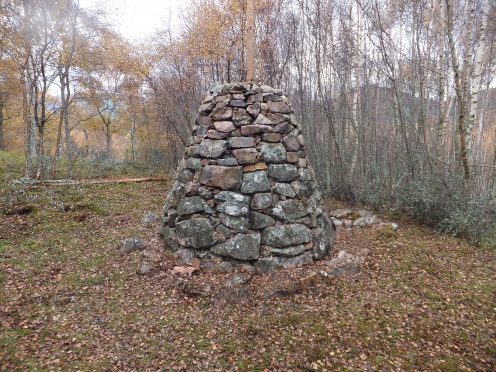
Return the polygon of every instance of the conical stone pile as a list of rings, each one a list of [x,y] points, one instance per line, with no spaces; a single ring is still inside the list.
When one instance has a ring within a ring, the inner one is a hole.
[[[267,86],[248,83],[220,85],[209,92],[200,108],[183,160],[179,166],[177,178],[165,202],[162,232],[168,247],[174,250],[188,250],[200,258],[218,257],[235,262],[250,263],[263,272],[279,267],[297,266],[325,257],[334,242],[335,228],[321,205],[321,196],[316,187],[315,175],[307,159],[304,139],[291,107],[282,91]]]

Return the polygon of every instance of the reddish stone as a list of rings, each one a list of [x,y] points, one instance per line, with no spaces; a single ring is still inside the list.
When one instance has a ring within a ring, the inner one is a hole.
[[[241,181],[243,170],[241,166],[237,166],[233,167],[226,166],[206,165],[201,172],[200,183],[207,186],[220,188],[223,190],[227,190],[234,189],[238,187]]]
[[[259,163],[244,166],[243,170],[246,174],[246,172],[251,172],[259,170],[266,170],[267,168],[267,164],[264,162],[257,162]]]
[[[239,164],[252,164],[257,162],[258,157],[258,153],[256,149],[254,148],[240,148],[242,149],[237,149],[232,151]]]

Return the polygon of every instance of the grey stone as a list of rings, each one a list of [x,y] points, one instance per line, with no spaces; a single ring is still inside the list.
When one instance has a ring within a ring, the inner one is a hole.
[[[254,117],[256,117],[259,115],[260,111],[260,105],[259,103],[255,103],[253,104],[248,106],[247,108],[247,112]]]
[[[207,116],[203,115],[200,115],[196,118],[195,123],[199,125],[199,129],[203,128],[202,127],[206,129],[207,128],[213,123],[213,120]],[[206,134],[206,131],[205,132]]]
[[[300,180],[305,181],[312,181],[314,178],[311,168],[299,168],[298,171],[299,176]]]
[[[280,124],[286,120],[283,115],[279,113],[274,113],[270,112],[266,114],[266,116],[271,122],[274,125]]]
[[[224,190],[234,189],[238,187],[241,181],[241,177],[243,173],[243,169],[241,166],[231,167],[224,166],[206,165],[202,170],[200,179],[200,183],[207,186],[214,187],[218,187]]]
[[[261,147],[261,157],[265,162],[270,163],[281,163],[286,161],[286,151],[283,145],[278,143],[277,144],[267,143],[263,143]]]
[[[286,222],[293,222],[307,215],[308,213],[306,206],[300,201],[295,199],[291,199],[289,200],[285,200],[278,202],[272,210],[272,214],[282,220]]]
[[[195,171],[200,169],[201,167],[201,160],[197,158],[188,158],[185,163],[185,167],[188,169]]]
[[[272,178],[278,181],[288,182],[289,181],[295,181],[298,177],[298,172],[297,168],[293,165],[287,164],[270,164],[268,168],[268,175]]]
[[[121,247],[118,252],[122,255],[125,255],[134,251],[142,251],[147,248],[146,247],[146,243],[144,241],[137,237],[133,237],[129,238],[126,238],[123,242]]]
[[[248,103],[250,104],[255,103],[259,102],[257,103],[263,102],[263,94],[259,93],[258,94],[250,95],[248,98]]]
[[[287,122],[283,122],[283,123],[278,124],[273,127],[273,132],[279,133],[282,134],[286,134],[290,133],[293,129],[292,125]]]
[[[277,248],[281,248],[298,245],[312,241],[312,233],[309,228],[302,224],[294,223],[296,224],[290,224],[278,226],[273,226],[265,228],[262,232],[261,239],[262,244],[271,246]]]
[[[247,105],[245,101],[241,99],[235,99],[230,102],[230,106],[235,107],[239,107],[243,108]]]
[[[229,191],[221,191],[215,195],[214,199],[218,201],[235,202],[237,202],[241,203],[248,204],[250,200],[250,196],[244,195],[240,193]]]
[[[294,198],[296,195],[295,191],[293,189],[290,184],[284,183],[276,183],[273,188],[273,191],[281,195],[288,196],[286,197]]]
[[[256,172],[243,173],[243,180],[241,186],[241,192],[244,193],[249,193],[249,194],[253,193],[262,192],[270,190],[270,183],[266,171],[254,171]]]
[[[203,199],[208,200],[212,198],[213,197],[213,193],[211,189],[201,186],[200,185],[198,193]]]
[[[380,220],[376,217],[372,215],[373,216],[370,216],[360,217],[353,221],[353,226],[356,227],[366,227],[371,226],[375,224],[380,223]]]
[[[286,257],[291,257],[299,255],[305,252],[305,248],[304,245],[296,245],[298,246],[294,246],[285,248],[271,248],[269,252],[273,255],[277,256]]]
[[[272,194],[270,193],[257,193],[253,195],[250,207],[256,210],[260,210],[265,209],[271,206],[272,200]]]
[[[142,218],[141,222],[145,225],[151,225],[157,223],[160,219],[160,217],[155,213],[151,212],[147,212]]]
[[[258,115],[255,121],[254,122],[255,125],[271,125],[273,124],[267,117],[262,114],[258,114]]]
[[[292,134],[288,134],[287,136],[282,139],[282,141],[284,144],[284,145],[288,151],[298,151],[300,148],[300,143],[297,136]]]
[[[268,142],[277,143],[281,141],[281,134],[279,133],[264,133],[262,136],[262,140]]]
[[[310,183],[306,182],[299,181],[295,181],[291,183],[291,187],[292,187],[297,197],[301,198],[304,197],[309,197],[312,193],[313,188]]]
[[[231,137],[229,140],[229,146],[232,148],[241,148],[254,147],[255,145],[255,139],[252,137]]]
[[[220,107],[214,109],[210,116],[213,120],[218,121],[229,120],[232,116],[232,108],[226,107]]]
[[[357,212],[360,217],[372,217],[373,215],[374,214],[370,211],[363,209],[359,209]]]
[[[174,252],[173,256],[175,259],[177,264],[182,265],[187,265],[191,263],[195,258],[195,254],[193,250],[188,249],[184,248],[181,248]]]
[[[230,132],[236,129],[236,128],[232,121],[216,121],[218,122],[214,122],[215,129],[218,131],[223,132]]]
[[[252,232],[245,234],[241,233],[236,235],[232,238],[221,244],[218,244],[211,248],[211,252],[222,256],[226,256],[241,260],[253,260],[259,258],[260,244],[260,234],[257,232]]]
[[[224,140],[230,137],[230,134],[228,133],[223,132],[211,129],[209,129],[206,136],[208,139],[219,140]]]
[[[158,271],[158,268],[152,263],[148,261],[145,260],[141,262],[137,270],[137,274],[140,275],[149,275],[154,273]]]
[[[180,247],[177,241],[177,237],[175,233],[175,229],[169,226],[163,222],[161,226],[160,233],[164,238],[166,244],[165,244],[167,249],[174,251],[180,248]]]
[[[219,140],[203,139],[201,143],[197,146],[196,151],[196,155],[208,158],[218,158],[226,151],[227,147],[227,142],[224,140]]]
[[[217,160],[217,164],[221,166],[234,166],[239,165],[238,161],[233,157],[224,157],[226,158],[219,159]]]
[[[302,254],[301,255],[290,258],[282,259],[280,262],[281,267],[285,268],[289,268],[300,267],[313,262],[312,256],[311,252],[306,252]]]
[[[232,216],[247,216],[248,214],[250,198],[247,196],[238,193],[232,192],[224,192],[226,191],[216,194],[215,199],[220,202],[217,206],[217,210],[222,213]]]
[[[275,224],[275,220],[270,216],[260,213],[254,211],[250,211],[249,214],[249,218],[250,228],[255,229],[262,229],[271,226]]]
[[[359,272],[360,268],[360,265],[363,260],[358,257],[343,250],[334,258],[327,264],[328,268],[327,275],[334,276],[350,276]]]
[[[255,271],[258,273],[269,273],[281,267],[281,259],[277,257],[265,257],[258,259],[254,266],[255,266]]]
[[[215,103],[213,102],[207,102],[201,105],[200,104],[199,111],[200,115],[205,114],[206,114],[210,113],[215,106]]]
[[[224,214],[220,214],[220,220],[222,224],[231,229],[238,232],[243,232],[248,230],[250,226],[250,225],[249,221],[247,217],[236,216],[232,216]]]
[[[185,188],[184,184],[180,183],[177,180],[168,194],[168,195],[165,201],[163,209],[164,213],[165,213],[171,208],[176,208],[179,203],[182,197],[184,196],[185,192]]]
[[[246,136],[250,136],[258,134],[270,132],[272,129],[272,127],[268,125],[245,125],[241,127],[241,135]]]
[[[177,211],[179,216],[191,214],[199,212],[208,211],[211,213],[211,209],[205,201],[199,196],[194,196],[190,197],[184,197],[179,204]]]
[[[186,169],[179,173],[177,178],[179,182],[184,183],[186,183],[192,181],[194,177],[194,172]]]
[[[283,99],[280,95],[272,93],[265,93],[264,95],[263,93],[263,98],[264,102],[270,102],[268,101],[277,102],[283,101]]]
[[[209,128],[208,125],[206,126],[198,126],[198,128],[196,130],[196,136],[199,140],[200,139],[206,136],[207,133]],[[213,122],[209,117],[208,120],[210,120],[213,124]]]
[[[249,206],[238,202],[222,202],[217,205],[216,209],[220,212],[231,216],[248,216]]]
[[[237,287],[243,285],[247,283],[251,280],[252,276],[248,274],[239,273],[233,275],[227,279],[226,284],[227,287]]]
[[[218,240],[215,236],[213,227],[206,218],[197,218],[183,221],[176,224],[176,234],[178,243],[183,246],[198,249],[207,248],[213,245]]]
[[[248,114],[246,110],[242,108],[238,108],[234,110],[233,115],[233,120],[235,125],[239,127],[240,126],[247,125],[253,122],[253,121],[252,117]]]
[[[232,202],[241,202],[247,204],[250,202],[250,198],[248,195],[244,195],[237,192],[231,191],[221,191],[215,195],[214,199],[216,200]]]
[[[232,237],[235,233],[236,232],[232,230],[222,224],[219,224],[216,228],[216,232],[217,232],[227,238],[228,238]]]
[[[268,102],[268,107],[271,112],[278,113],[289,113],[292,111],[290,107],[287,103],[283,102]]]
[[[335,240],[336,232],[336,227],[324,213],[323,213],[317,217],[317,224],[319,228],[313,230],[314,239],[313,240],[313,250],[312,250],[314,259],[320,260],[326,256],[331,248]]]

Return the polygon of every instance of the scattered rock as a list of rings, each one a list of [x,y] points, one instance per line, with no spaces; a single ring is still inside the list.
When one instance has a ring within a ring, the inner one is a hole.
[[[338,219],[345,219],[353,213],[354,212],[350,209],[339,209],[329,212],[330,216],[334,217]]]
[[[176,260],[177,263],[181,265],[189,265],[195,258],[195,252],[189,249],[181,248],[176,251],[175,251],[173,255]]]
[[[327,264],[328,268],[327,274],[333,276],[349,276],[354,274],[358,272],[360,268],[360,265],[363,260],[360,258],[343,250],[339,252],[336,258],[333,259]]]
[[[159,222],[160,220],[159,216],[155,213],[151,212],[147,212],[142,218],[141,222],[145,225],[151,225]]]
[[[158,271],[157,267],[152,263],[149,262],[145,260],[141,262],[137,270],[137,274],[140,275],[149,275]]]
[[[205,298],[210,297],[212,293],[212,289],[211,285],[207,283],[195,282],[191,282],[180,282],[179,288],[183,294],[189,297],[201,297]]]
[[[227,279],[226,284],[227,287],[236,287],[241,286],[247,283],[251,280],[252,276],[252,275],[247,274],[239,273],[231,276]]]
[[[367,227],[380,223],[380,220],[376,217],[372,215],[370,216],[360,217],[353,221],[353,226],[356,227]]]
[[[134,251],[142,251],[147,248],[146,247],[146,243],[144,241],[137,237],[132,237],[130,238],[126,238],[122,244],[121,249],[120,247],[119,252],[121,255],[125,255],[130,253]]]
[[[199,271],[199,269],[195,267],[189,266],[175,266],[172,270],[172,274],[175,275],[186,276],[190,276],[194,274],[195,272]]]

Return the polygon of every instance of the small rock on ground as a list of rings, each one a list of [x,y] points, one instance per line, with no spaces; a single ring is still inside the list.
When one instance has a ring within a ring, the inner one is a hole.
[[[160,219],[158,215],[152,212],[147,212],[142,218],[141,222],[145,225],[151,225],[159,222]]]
[[[126,238],[118,252],[122,255],[125,255],[131,252],[136,251],[142,251],[146,249],[146,243],[142,240],[140,238],[134,237],[130,237],[132,238]]]

